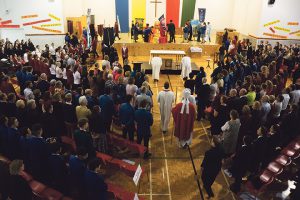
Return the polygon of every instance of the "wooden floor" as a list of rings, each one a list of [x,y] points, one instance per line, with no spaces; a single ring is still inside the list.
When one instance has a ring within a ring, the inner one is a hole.
[[[200,199],[200,194],[195,180],[194,179],[194,173],[188,150],[179,148],[175,137],[172,138],[171,134],[173,129],[173,121],[171,121],[167,134],[163,135],[160,129],[160,115],[157,100],[157,93],[162,90],[164,81],[170,81],[172,89],[176,95],[176,102],[180,102],[182,97],[183,83],[180,77],[176,75],[161,75],[158,84],[151,83],[151,87],[154,93],[153,99],[154,101],[154,110],[153,108],[154,124],[151,131],[153,135],[150,142],[150,151],[152,155],[151,159],[147,160],[130,158],[127,158],[141,164],[146,170],[147,175],[143,176],[140,182],[140,188],[136,187],[133,182],[132,179],[118,172],[111,176],[110,176],[108,180],[133,192],[138,193],[140,197],[143,197],[148,200],[193,200]],[[199,172],[204,153],[210,148],[209,138],[205,128],[210,126],[207,121],[202,121],[200,122],[195,122],[195,126],[191,148],[192,153],[197,170]],[[228,182],[223,173],[220,173],[217,178],[213,186],[213,190],[215,194],[215,199],[222,199],[227,200],[236,199],[228,189]]]

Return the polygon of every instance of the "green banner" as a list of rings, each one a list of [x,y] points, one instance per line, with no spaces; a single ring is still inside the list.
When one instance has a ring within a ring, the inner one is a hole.
[[[183,0],[182,9],[181,23],[181,27],[183,27],[186,21],[189,20],[194,19],[194,15],[195,9],[196,0]]]

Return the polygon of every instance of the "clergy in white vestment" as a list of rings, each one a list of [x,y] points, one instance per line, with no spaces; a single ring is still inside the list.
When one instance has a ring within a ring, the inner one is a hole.
[[[162,59],[159,57],[153,57],[151,61],[152,69],[152,77],[154,81],[158,81],[159,79],[160,69],[162,65]]]
[[[165,135],[166,131],[167,132],[171,116],[172,104],[174,103],[175,99],[174,93],[173,92],[169,90],[169,82],[165,82],[164,85],[164,89],[158,93],[158,101],[160,110],[161,118],[161,129]]]
[[[182,79],[186,79],[190,76],[189,75],[192,71],[191,62],[191,58],[187,56],[185,56],[182,58],[181,65],[182,63],[182,68],[181,75]]]

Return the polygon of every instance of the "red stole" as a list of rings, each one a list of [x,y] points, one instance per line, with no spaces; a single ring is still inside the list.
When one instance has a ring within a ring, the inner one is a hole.
[[[192,103],[189,103],[189,114],[186,113],[186,107],[182,115],[181,112],[180,114],[183,103],[179,103],[172,109],[172,113],[174,120],[175,124],[175,128],[174,135],[176,137],[180,140],[188,140],[190,137],[193,130],[196,113],[195,109]]]

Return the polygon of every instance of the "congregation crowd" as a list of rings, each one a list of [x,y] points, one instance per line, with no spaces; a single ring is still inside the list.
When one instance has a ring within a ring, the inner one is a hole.
[[[56,47],[52,44],[42,49],[38,46],[34,46],[30,40],[13,43],[8,40],[0,42],[0,60],[7,59],[16,78],[7,76],[8,72],[1,72],[0,97],[0,154],[13,161],[10,165],[10,185],[1,180],[4,190],[0,191],[4,199],[8,196],[14,199],[31,199],[31,190],[18,174],[24,168],[37,179],[50,185],[54,188],[77,199],[106,199],[107,186],[101,174],[101,163],[95,156],[96,151],[109,152],[106,137],[110,133],[112,122],[122,127],[123,137],[133,141],[136,133],[136,141],[148,148],[153,118],[151,111],[153,104],[152,94],[148,76],[138,69],[132,69],[128,64],[128,56],[123,58],[123,67],[118,61],[118,57],[115,50],[104,52],[102,66],[97,63],[91,67],[86,64],[89,55],[78,41],[75,45],[68,43],[61,47]],[[213,136],[214,146],[206,152],[202,165],[202,181],[209,197],[214,196],[211,186],[220,170],[224,158],[232,157],[232,164],[226,172],[236,180],[230,189],[237,193],[240,189],[243,177],[247,173],[256,174],[272,160],[282,148],[300,133],[298,123],[300,119],[300,70],[299,65],[300,57],[298,44],[289,46],[278,44],[272,47],[269,43],[260,43],[255,50],[247,40],[239,41],[235,37],[228,46],[226,37],[220,51],[220,61],[211,75],[212,83],[207,83],[207,74],[202,66],[197,74],[190,73],[190,78],[185,81],[185,87],[190,89],[190,95],[196,95],[197,120],[208,118],[211,125],[210,132]],[[67,134],[69,127],[76,129],[73,136],[77,147],[76,155],[69,155],[67,160],[59,137]],[[148,149],[143,156],[146,160],[151,154]],[[164,83],[165,90],[169,90],[169,83]],[[289,77],[293,78],[291,84],[287,85]]]

